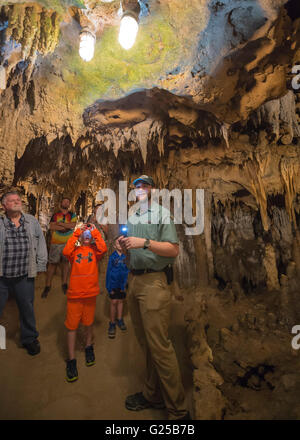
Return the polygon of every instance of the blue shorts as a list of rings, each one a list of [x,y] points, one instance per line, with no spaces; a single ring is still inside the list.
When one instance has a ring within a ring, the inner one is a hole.
[[[126,292],[121,290],[120,288],[115,288],[117,289],[113,289],[111,293],[109,293],[109,298],[113,300],[118,299],[125,299],[126,297]]]

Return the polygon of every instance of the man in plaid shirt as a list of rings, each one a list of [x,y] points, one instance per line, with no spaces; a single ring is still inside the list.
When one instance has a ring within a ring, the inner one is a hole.
[[[17,192],[12,191],[7,193],[2,196],[2,205],[5,211],[5,215],[0,217],[0,317],[7,300],[9,291],[14,291],[20,315],[21,338],[21,342],[31,356],[40,353],[40,345],[37,339],[38,335],[36,327],[33,303],[34,299],[34,278],[38,272],[42,272],[46,270],[47,258],[47,251],[46,244],[42,230],[37,220],[31,215],[22,213],[22,204],[20,196]]]

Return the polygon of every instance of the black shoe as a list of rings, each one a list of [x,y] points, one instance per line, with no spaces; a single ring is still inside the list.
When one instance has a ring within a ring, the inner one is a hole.
[[[111,339],[115,338],[116,334],[116,323],[114,323],[110,322],[109,324],[108,333],[108,337]]]
[[[68,284],[63,284],[62,287],[63,293],[66,294],[68,289]]]
[[[44,289],[44,291],[42,293],[41,298],[47,298],[48,294],[49,293],[51,288],[50,286],[46,286]]]
[[[191,420],[192,420],[190,415],[189,410],[184,416],[177,419],[174,420],[176,421]]]
[[[147,400],[144,396],[142,392],[140,392],[133,395],[128,396],[125,401],[125,407],[129,410],[134,411],[138,411],[143,410],[149,408],[162,409],[166,408],[164,402],[161,402],[153,403]]]
[[[69,382],[73,382],[77,380],[78,378],[78,373],[76,363],[76,359],[71,359],[73,360],[67,360],[66,371],[66,376],[67,374],[66,380]]]
[[[126,331],[127,329],[127,328],[122,318],[116,321],[116,322],[118,326],[122,331]]]
[[[23,344],[23,345],[27,350],[28,354],[32,355],[33,356],[39,354],[41,349],[40,348],[40,344],[38,340],[34,340],[33,342],[27,344]]]
[[[95,364],[95,357],[93,347],[93,345],[91,345],[85,348],[86,366],[91,366]]]

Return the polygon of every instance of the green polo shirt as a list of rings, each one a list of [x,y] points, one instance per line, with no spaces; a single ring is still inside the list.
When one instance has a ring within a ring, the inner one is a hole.
[[[142,214],[138,211],[131,215],[128,219],[127,225],[128,229],[127,237],[138,237],[156,241],[164,242],[179,243],[178,237],[174,223],[168,210],[162,206],[154,202],[153,202],[150,208]],[[141,249],[133,249],[129,250],[130,256],[130,268],[135,269],[146,269],[161,270],[169,264],[173,264],[175,260],[175,257],[168,257],[160,256],[147,249],[139,248]],[[170,220],[169,224],[164,224],[169,218]]]

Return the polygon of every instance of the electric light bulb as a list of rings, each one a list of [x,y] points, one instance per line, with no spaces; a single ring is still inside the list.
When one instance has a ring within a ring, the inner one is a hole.
[[[138,30],[138,23],[132,16],[128,15],[124,15],[121,21],[119,36],[119,42],[123,48],[127,50],[129,49],[133,46],[136,39],[137,34]]]
[[[80,38],[79,53],[81,57],[84,61],[89,61],[93,58],[94,54],[95,42],[95,37],[92,33],[85,31],[80,34]]]

